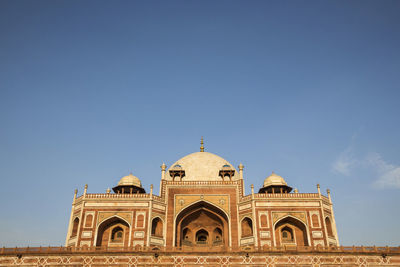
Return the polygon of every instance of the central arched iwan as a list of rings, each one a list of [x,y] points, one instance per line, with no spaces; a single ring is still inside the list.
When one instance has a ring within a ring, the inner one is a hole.
[[[176,227],[175,246],[180,247],[184,246],[197,247],[201,246],[204,247],[221,246],[226,247],[229,243],[229,221],[225,213],[217,207],[205,201],[200,201],[186,208],[180,212],[176,218]]]

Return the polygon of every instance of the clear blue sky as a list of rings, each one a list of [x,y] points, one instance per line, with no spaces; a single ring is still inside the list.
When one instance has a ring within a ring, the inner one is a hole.
[[[245,182],[247,193],[253,183],[258,190],[266,176],[275,171],[301,192],[316,192],[316,184],[320,182],[322,190],[331,189],[340,241],[344,245],[399,245],[400,197],[400,29],[400,1],[0,1],[0,204],[0,246],[64,245],[74,188],[78,188],[81,194],[86,183],[91,193],[105,192],[131,171],[142,180],[147,191],[152,183],[158,193],[161,163],[171,164],[182,156],[199,150],[199,138],[204,135],[206,150],[224,157],[236,166],[241,162],[245,165]]]

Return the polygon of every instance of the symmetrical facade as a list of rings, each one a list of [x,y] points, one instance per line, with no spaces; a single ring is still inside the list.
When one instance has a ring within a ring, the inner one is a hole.
[[[86,185],[83,195],[78,197],[75,190],[66,242],[67,247],[121,247],[189,250],[200,247],[224,250],[231,249],[250,249],[256,247],[280,247],[301,246],[320,247],[338,246],[339,243],[329,189],[326,197],[321,193],[318,185],[318,193],[299,193],[288,186],[283,178],[273,173],[265,179],[263,186],[256,194],[253,185],[251,194],[245,196],[244,189],[243,164],[238,165],[238,169],[224,159],[214,154],[204,152],[203,144],[199,152],[190,154],[178,160],[168,170],[164,163],[161,167],[160,195],[154,194],[152,185],[149,194],[145,192],[139,179],[131,174],[122,178],[116,187],[102,194],[88,194]]]

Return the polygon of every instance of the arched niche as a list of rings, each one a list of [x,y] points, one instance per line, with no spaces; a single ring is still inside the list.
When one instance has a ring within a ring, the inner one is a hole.
[[[266,214],[262,214],[260,217],[260,226],[263,227],[268,227],[268,221],[267,216]]]
[[[332,229],[332,225],[330,220],[329,217],[326,217],[325,220],[326,227],[328,236],[330,237],[334,237],[333,231]]]
[[[251,219],[247,217],[245,217],[241,222],[241,236],[242,238],[247,237],[253,236],[253,224]]]
[[[319,227],[319,219],[317,214],[313,214],[311,217],[312,225],[314,228]]]
[[[207,230],[201,229],[196,232],[195,240],[197,245],[205,245],[209,244],[209,234]]]
[[[227,215],[219,208],[205,201],[200,201],[189,206],[184,209],[177,215],[175,223],[176,227],[175,242],[175,246],[179,247],[184,246],[227,246],[229,241],[229,221]],[[201,240],[198,240],[198,235],[199,231],[206,231],[199,233],[207,234],[207,240],[203,240],[205,235],[202,236]],[[218,243],[213,241],[218,234]]]
[[[299,220],[290,216],[286,216],[288,217],[283,218],[276,223],[274,228],[275,234],[275,239],[277,246],[288,245],[304,246],[308,246],[309,244],[306,225]]]
[[[79,224],[79,219],[80,218],[76,217],[73,222],[72,232],[71,233],[71,237],[76,237],[78,232]]]
[[[218,227],[216,227],[213,232],[213,245],[222,245],[223,243],[223,237],[222,230]]]
[[[90,227],[92,226],[93,216],[92,214],[87,214],[89,215],[86,215],[85,223],[85,227]]]
[[[158,217],[157,217],[152,220],[152,222],[151,235],[154,236],[159,237],[163,237],[163,224],[162,220]]]
[[[128,246],[129,242],[129,234],[130,228],[128,223],[124,220],[118,217],[113,217],[104,221],[98,226],[97,231],[97,235],[96,246]]]

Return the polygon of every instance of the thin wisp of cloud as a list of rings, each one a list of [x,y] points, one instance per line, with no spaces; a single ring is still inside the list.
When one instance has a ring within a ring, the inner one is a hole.
[[[358,169],[362,168],[366,168],[371,169],[371,171],[377,174],[377,177],[373,183],[374,187],[383,189],[384,188],[400,188],[400,166],[388,163],[384,160],[380,154],[376,153],[371,153],[362,159],[358,159],[354,156],[353,149],[350,147],[343,151],[332,165],[332,170],[337,173],[347,176],[349,176]]]

